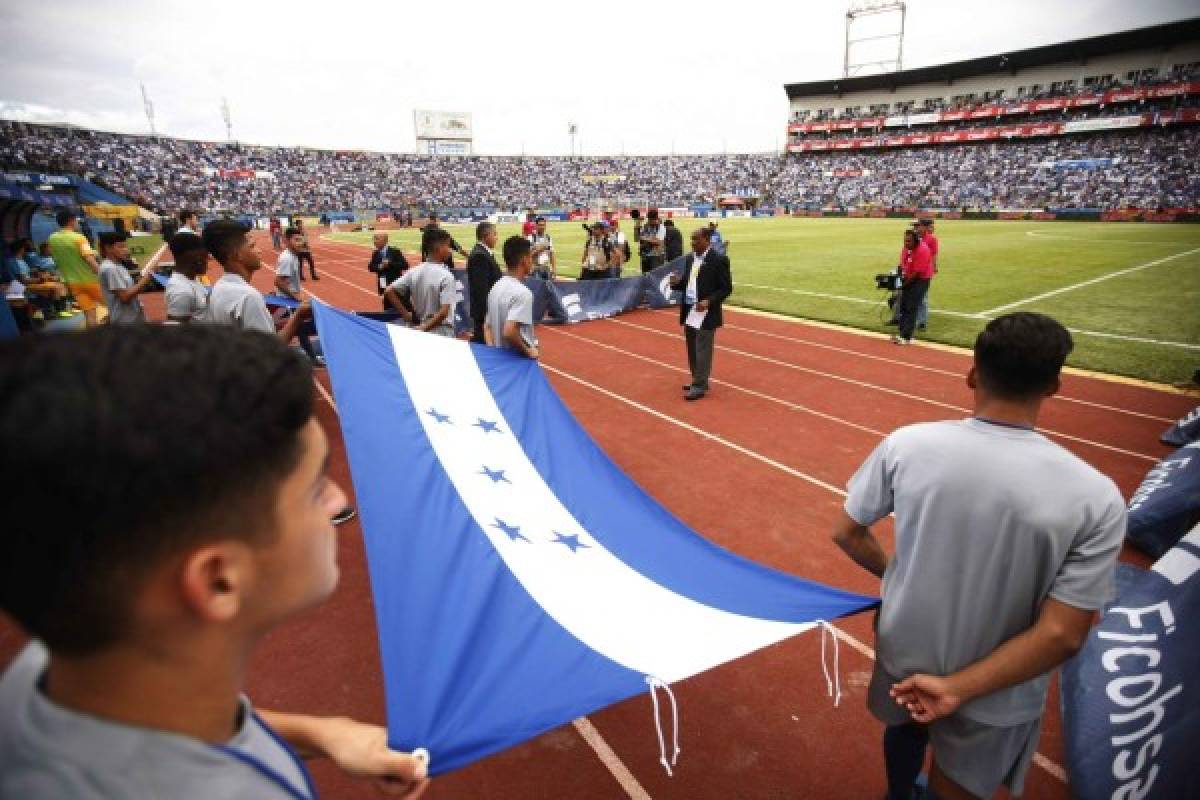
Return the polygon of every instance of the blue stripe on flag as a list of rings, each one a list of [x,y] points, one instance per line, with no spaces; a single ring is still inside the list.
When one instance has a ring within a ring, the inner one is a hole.
[[[543,611],[507,568],[467,510],[434,453],[398,369],[387,326],[316,303],[314,307],[337,400],[366,542],[384,673],[390,746],[405,750],[423,746],[431,752],[433,775],[447,772],[645,689],[643,677],[587,647]],[[436,517],[422,510],[437,509]]]
[[[876,603],[876,599],[784,574],[743,558],[698,535],[649,496],[608,458],[576,421],[535,363],[499,349],[474,346],[475,356],[485,380],[503,414],[543,479],[597,541],[635,570],[669,589],[714,607],[749,616],[796,622],[830,620],[857,612]],[[721,502],[720,477],[711,471],[679,474],[682,481],[703,480],[711,489],[712,502]],[[723,567],[719,581],[713,581],[714,559]],[[612,502],[614,496],[623,499],[619,505]]]

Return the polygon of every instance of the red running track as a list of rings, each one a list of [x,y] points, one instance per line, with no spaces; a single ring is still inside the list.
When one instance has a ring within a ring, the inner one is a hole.
[[[540,326],[544,368],[566,403],[609,456],[665,506],[716,543],[770,566],[852,590],[876,593],[878,583],[850,563],[827,538],[847,477],[883,435],[901,424],[969,414],[971,396],[963,381],[969,355],[931,347],[895,348],[883,338],[732,310],[718,338],[714,388],[707,400],[689,405],[679,398],[687,366],[675,314],[667,309],[568,327]],[[803,635],[677,685],[683,754],[673,779],[660,768],[649,698],[634,698],[590,716],[590,725],[567,726],[436,781],[427,797],[715,798],[872,797],[884,792],[879,725],[865,710],[865,689],[872,665],[870,620],[864,615],[840,622],[842,703],[834,709],[821,672],[819,635]],[[342,581],[328,604],[272,633],[261,646],[251,670],[249,691],[259,705],[383,721],[383,694],[362,538],[356,521],[344,526],[340,550]],[[1069,374],[1060,397],[1048,402],[1042,424],[1051,437],[1114,478],[1127,497],[1153,462],[1168,452],[1156,439],[1169,422],[1194,406],[1196,400],[1172,392]],[[379,307],[365,247],[321,240],[313,245],[321,280],[304,284],[326,302],[355,311]],[[1051,696],[1038,760],[1026,790],[1028,798],[1066,798],[1057,697]],[[318,415],[332,437],[334,476],[350,487],[345,455],[325,375],[319,375]],[[313,768],[323,797],[359,797],[370,792],[323,763]],[[694,453],[717,453],[719,475],[693,475]],[[0,626],[0,660],[7,660],[22,640],[11,626]],[[254,283],[265,290],[273,277],[265,269]],[[149,297],[149,311],[161,315],[160,295]],[[890,524],[880,529],[889,546]]]

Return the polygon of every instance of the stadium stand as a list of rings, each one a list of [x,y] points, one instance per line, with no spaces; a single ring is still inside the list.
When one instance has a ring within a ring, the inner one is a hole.
[[[119,134],[0,121],[0,147],[7,169],[69,171],[163,213],[181,207],[259,215],[282,211],[317,213],[333,209],[402,207],[493,210],[538,207],[584,208],[597,196],[641,196],[664,206],[715,203],[724,194],[740,194],[786,208],[926,207],[947,208],[1194,208],[1200,206],[1200,173],[1193,157],[1200,139],[1195,125],[1040,137],[1035,139],[828,153],[630,157],[444,157],[238,145]]]

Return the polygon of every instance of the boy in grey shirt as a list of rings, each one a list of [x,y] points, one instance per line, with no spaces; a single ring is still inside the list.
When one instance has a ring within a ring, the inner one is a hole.
[[[975,393],[974,418],[915,425],[897,430],[875,449],[849,482],[844,514],[832,537],[859,565],[882,578],[882,602],[877,621],[877,662],[867,706],[885,725],[884,747],[890,798],[910,798],[929,743],[935,752],[928,790],[939,800],[991,796],[1002,783],[1017,797],[1036,749],[1050,671],[1076,653],[1086,639],[1094,613],[1110,598],[1113,568],[1125,531],[1126,507],[1113,481],[1034,430],[1042,401],[1058,391],[1060,370],[1073,345],[1068,331],[1048,316],[1022,312],[994,319],[976,339],[974,364],[966,380]],[[889,560],[868,527],[895,512],[895,554]]]
[[[181,232],[172,237],[168,245],[174,260],[175,266],[165,288],[167,316],[169,320],[183,324],[207,321],[208,311],[209,289],[199,282],[198,277],[206,273],[209,255],[200,236],[193,233]]]
[[[13,477],[6,489],[25,500],[10,507],[0,545],[0,607],[33,638],[0,679],[0,800],[53,799],[310,800],[316,796],[306,769],[291,747],[311,758],[327,758],[352,775],[384,781],[408,798],[425,789],[426,759],[388,749],[385,729],[349,720],[254,710],[242,691],[245,669],[259,640],[279,623],[318,604],[334,590],[338,579],[333,514],[346,503],[342,490],[326,473],[329,444],[313,412],[312,370],[278,339],[213,325],[137,326],[119,330],[107,326],[73,336],[27,337],[0,358],[0,387],[21,386],[22,392],[0,391],[0,471]],[[67,495],[88,508],[89,520],[47,518],[40,510]],[[111,475],[135,476],[122,492],[99,488]],[[73,467],[47,483],[44,470],[67,459]],[[46,414],[62,423],[49,440],[41,422]],[[129,503],[130,492],[145,492],[142,502]],[[26,390],[43,401],[27,403]]]
[[[490,289],[487,300],[487,317],[485,323],[485,333],[487,344],[496,347],[512,349],[532,359],[539,358],[538,343],[533,325],[533,294],[522,282],[530,273],[533,263],[531,241],[519,236],[513,236],[506,240],[503,246],[503,256],[508,272]]]
[[[424,262],[410,269],[390,285],[385,292],[385,300],[409,323],[420,330],[453,338],[455,334],[453,311],[457,298],[457,289],[454,275],[441,262],[450,257],[452,240],[449,233],[439,228],[428,228],[423,232],[422,251],[427,255]],[[409,311],[401,298],[409,298],[413,310]]]
[[[145,321],[145,314],[138,295],[147,290],[153,280],[152,270],[145,269],[136,284],[124,264],[129,255],[125,234],[105,231],[98,238],[102,260],[98,274],[99,283],[108,311],[108,323],[113,324],[133,324]]]

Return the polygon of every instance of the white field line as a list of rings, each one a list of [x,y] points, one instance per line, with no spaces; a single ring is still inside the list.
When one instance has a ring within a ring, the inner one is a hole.
[[[1087,242],[1093,244],[1124,244],[1176,246],[1181,245],[1190,245],[1194,242],[1179,240],[1157,240],[1159,241],[1079,237],[1058,235],[1037,231],[1025,231],[1026,236],[1043,239]]]
[[[741,287],[789,293],[868,305],[879,306],[885,305],[882,300],[871,300],[863,298],[825,293],[791,288],[779,287],[750,283],[739,281],[734,288]],[[929,313],[975,319],[978,314],[931,308]]]
[[[1196,253],[1200,253],[1200,247],[1192,249],[1130,267],[1118,270],[1084,281],[1062,287],[1027,298],[979,312],[980,316],[990,316],[1020,306],[1027,305],[1034,302],[1098,283],[1165,263]]]
[[[1200,344],[1157,339],[1072,328],[1067,328],[1072,334],[1091,336],[1193,350],[1200,350]],[[740,282],[737,286],[803,295],[869,305],[882,305],[881,301],[873,301],[861,298],[817,292],[785,287],[778,287]],[[960,318],[984,320],[992,319],[994,310],[979,312],[968,312],[931,308],[929,313]],[[1039,298],[1032,298],[1012,304],[1017,306]]]
[[[787,368],[847,383],[868,389],[964,414],[971,414],[972,410],[965,407],[939,401],[872,383],[814,369],[722,345],[722,351]],[[1039,432],[1053,437],[1081,443],[1153,463],[1158,463],[1159,457],[1136,452],[1050,429],[1039,428]],[[607,319],[603,322],[635,328],[657,335],[678,339],[679,335],[618,319]]]
[[[593,750],[599,759],[627,793],[631,800],[650,800],[650,796],[587,717],[580,717],[571,722],[578,733]],[[314,375],[313,381],[318,391],[339,418],[340,413],[331,395]]]
[[[949,370],[894,359],[815,341],[727,323],[725,328],[762,336],[843,353],[866,359],[878,361],[894,366],[899,366],[961,379],[965,378],[965,372]],[[1052,397],[1052,401],[1064,401],[1160,422],[1173,423],[1175,419],[1153,415],[1059,394]]]
[[[783,472],[827,489],[842,497],[846,495],[845,491],[792,468],[753,450],[742,446],[638,402],[543,362],[541,368],[673,425],[684,429],[708,440],[719,444]],[[837,637],[865,656],[874,660],[875,654],[871,647],[837,626],[832,626]],[[1065,770],[1050,759],[1043,757],[1034,761],[1053,776],[1065,782],[1066,778]]]

